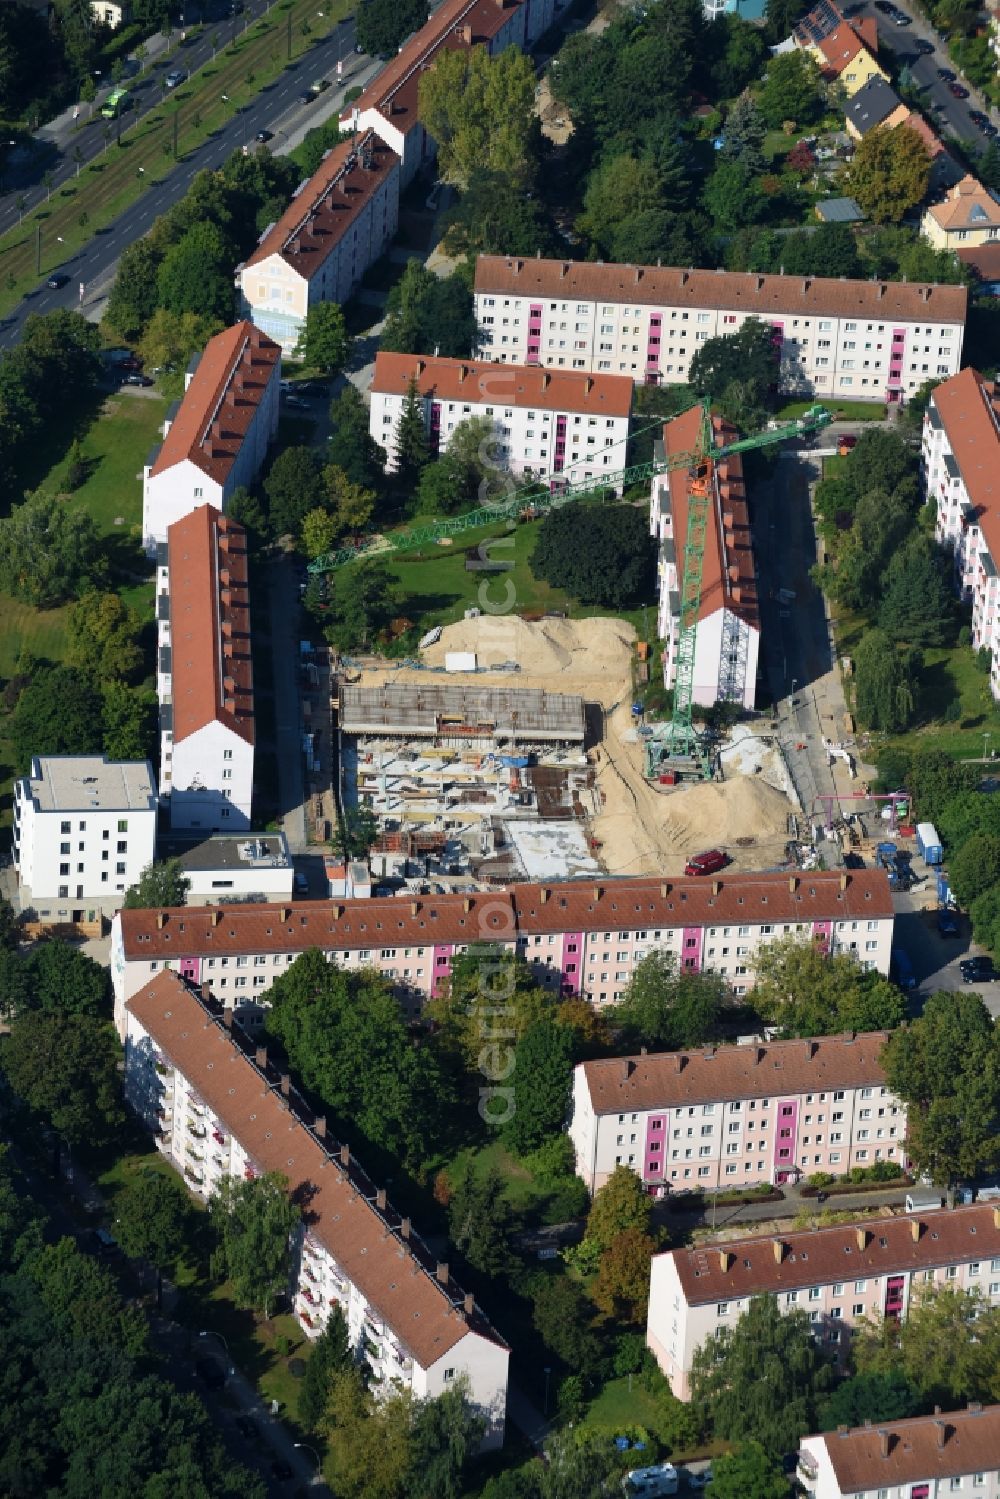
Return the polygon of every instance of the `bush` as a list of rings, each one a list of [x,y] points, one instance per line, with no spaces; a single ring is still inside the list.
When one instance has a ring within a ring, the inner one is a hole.
[[[836,1180],[832,1173],[820,1171],[812,1174],[807,1177],[807,1185],[813,1187],[822,1188],[831,1184]]]
[[[615,1377],[624,1377],[640,1372],[647,1354],[644,1336],[640,1333],[624,1333],[617,1339],[612,1366]]]

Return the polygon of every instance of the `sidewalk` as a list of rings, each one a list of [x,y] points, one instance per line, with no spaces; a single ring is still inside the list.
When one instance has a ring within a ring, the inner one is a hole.
[[[33,138],[39,142],[55,146],[62,152],[72,143],[76,132],[96,114],[116,84],[109,82],[99,87],[93,101],[89,103],[82,101],[67,108],[35,131]],[[122,80],[123,84],[147,69],[163,55],[180,42],[184,33],[178,27],[167,38],[160,31],[145,42],[146,54],[141,64],[131,53]]]

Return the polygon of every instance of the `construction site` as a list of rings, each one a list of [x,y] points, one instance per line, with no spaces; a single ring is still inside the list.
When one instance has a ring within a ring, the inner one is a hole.
[[[422,651],[419,662],[364,664],[342,674],[336,700],[343,805],[369,807],[378,817],[381,836],[372,854],[376,878],[431,879],[445,886],[606,874],[681,873],[691,855],[713,845],[724,849],[736,869],[767,869],[787,862],[790,833],[801,819],[780,754],[754,741],[740,752],[721,754],[717,779],[667,785],[648,777],[646,745],[633,714],[636,633],[627,622],[614,618],[525,620],[517,615],[479,616],[453,623]],[[547,691],[554,680],[566,691],[556,694]]]

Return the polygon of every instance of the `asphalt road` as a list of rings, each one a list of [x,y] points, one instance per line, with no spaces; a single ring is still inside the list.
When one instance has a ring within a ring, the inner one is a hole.
[[[934,875],[928,875],[910,892],[893,894],[893,904],[895,913],[894,942],[904,948],[911,961],[918,986],[911,996],[911,1010],[919,1014],[926,998],[935,991],[960,992],[970,987],[980,996],[995,1019],[1000,1015],[1000,981],[966,986],[962,978],[959,965],[961,960],[985,951],[972,941],[967,916],[959,915],[959,937],[946,938],[939,934],[933,913],[922,909],[934,901],[935,889]],[[921,876],[924,871],[923,861],[916,855],[913,861],[914,871]]]
[[[376,65],[351,53],[345,60],[343,86],[321,95],[322,105],[301,105],[298,98],[314,77],[334,74],[340,50],[345,44],[340,33],[354,33],[346,25],[312,48],[198,148],[187,155],[164,181],[155,184],[104,231],[99,231],[85,247],[58,267],[46,264],[45,276],[58,269],[70,275],[70,283],[56,291],[41,283],[0,326],[0,347],[12,347],[19,341],[25,319],[30,313],[47,313],[59,308],[80,309],[79,283],[89,289],[106,281],[125,248],[146,233],[156,218],[183,197],[198,171],[219,168],[235,149],[252,142],[257,132],[266,128],[275,134],[269,148],[279,154],[287,147],[288,136],[315,115],[317,124],[329,115],[342,98],[344,89],[373,77]]]
[[[107,86],[100,88],[92,105],[80,105],[82,123],[59,132],[59,141],[53,140],[53,126],[46,126],[35,133],[39,148],[29,153],[15,152],[3,178],[6,190],[0,198],[0,234],[19,222],[18,197],[23,196],[25,210],[34,207],[46,197],[48,191],[40,182],[45,170],[51,170],[53,188],[74,177],[78,169],[100,155],[105,149],[105,127],[117,125],[103,119],[99,110],[112,89]],[[149,63],[146,75],[132,83],[127,71],[122,81],[133,97],[133,106],[122,118],[122,129],[129,130],[172,95],[165,82],[167,75],[179,71],[188,74],[184,84],[178,85],[178,92],[184,92],[188,80],[213,58],[212,37],[218,37],[220,51],[270,10],[276,0],[246,0],[244,10],[232,17],[226,3],[225,18],[180,42],[180,30],[173,33],[178,45],[172,56],[159,56]],[[347,58],[356,43],[353,15],[335,31],[336,55]],[[72,157],[77,147],[81,158],[78,164]]]
[[[900,10],[911,16],[912,25],[898,28],[890,18],[875,10],[871,0],[865,0],[851,10],[852,17],[864,15],[873,17],[876,21],[881,45],[892,49],[909,68],[913,80],[922,90],[923,111],[941,135],[951,133],[963,141],[985,146],[986,138],[969,118],[969,109],[981,108],[1000,127],[1000,111],[990,109],[973,88],[969,100],[956,100],[949,91],[947,83],[938,77],[937,69],[942,66],[958,72],[941,38],[922,14],[905,0],[894,0]],[[919,38],[934,44],[935,54],[920,56],[913,45]],[[958,81],[971,88],[968,81],[960,77]]]

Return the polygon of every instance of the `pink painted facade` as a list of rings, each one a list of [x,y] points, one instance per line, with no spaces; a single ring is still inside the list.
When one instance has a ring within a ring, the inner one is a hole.
[[[703,966],[702,955],[704,940],[704,929],[700,927],[683,928],[681,959],[683,969],[695,972],[700,972]]]
[[[562,972],[561,986],[564,993],[578,996],[581,990],[584,946],[583,934],[578,931],[565,934],[563,941]]]
[[[648,1115],[646,1125],[645,1148],[643,1172],[644,1181],[653,1183],[663,1179],[668,1148],[669,1128],[669,1112]]]
[[[434,946],[433,953],[433,969],[430,995],[432,999],[438,997],[442,980],[450,979],[452,958],[455,950],[453,944],[443,944]]]
[[[797,1175],[795,1156],[798,1120],[798,1099],[779,1099],[777,1106],[777,1114],[776,1129],[773,1136],[772,1178],[778,1185]]]

